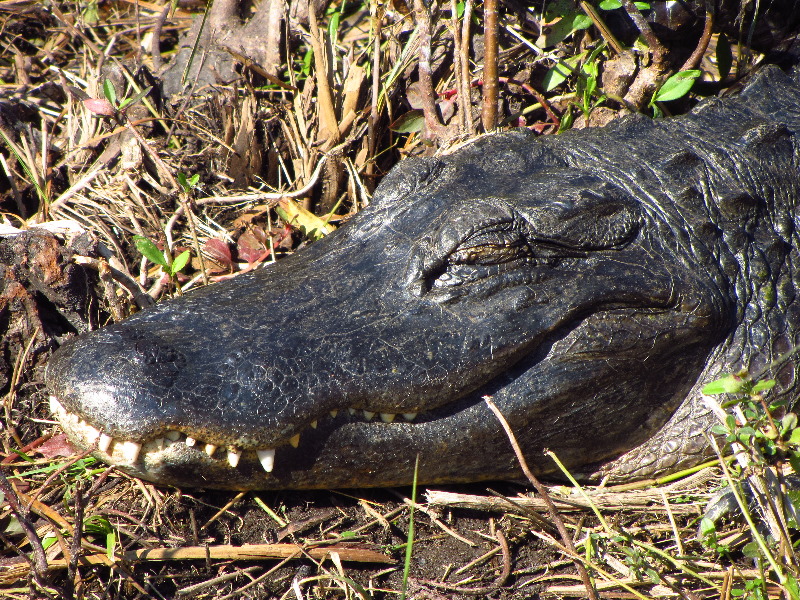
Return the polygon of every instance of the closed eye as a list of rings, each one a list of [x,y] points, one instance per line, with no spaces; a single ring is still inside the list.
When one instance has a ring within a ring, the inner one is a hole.
[[[533,252],[522,234],[512,227],[502,228],[494,227],[476,232],[459,245],[446,261],[451,265],[493,265],[505,263],[533,256]]]

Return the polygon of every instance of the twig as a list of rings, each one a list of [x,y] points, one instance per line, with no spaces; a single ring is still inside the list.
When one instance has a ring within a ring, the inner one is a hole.
[[[551,518],[558,530],[565,547],[572,556],[577,556],[573,541],[551,499],[546,488],[542,484],[533,474],[530,470],[513,432],[505,418],[489,396],[484,396],[485,403],[495,415],[506,433],[522,470],[526,476],[545,502]],[[587,594],[590,600],[598,600],[597,595],[593,587],[586,569],[581,561],[576,560],[575,565],[586,589]]]
[[[370,5],[372,33],[373,37],[372,58],[372,83],[370,112],[368,118],[368,133],[367,137],[368,153],[368,158],[365,170],[370,191],[374,190],[375,186],[374,176],[375,170],[375,158],[376,127],[379,116],[378,111],[381,77],[380,63],[381,49],[382,21],[380,13],[382,5],[376,0],[371,0]]]
[[[579,4],[584,12],[589,16],[595,26],[600,32],[603,38],[611,45],[615,52],[619,55],[627,54],[628,50],[623,46],[606,25],[602,18],[598,14],[596,9],[585,0],[581,0]]]
[[[418,510],[430,518],[432,522],[449,535],[471,547],[476,547],[476,543],[460,535],[447,526],[434,516],[428,508],[421,504],[412,502],[412,500],[393,490],[388,490],[393,494],[402,500],[405,504]]]
[[[450,4],[451,18],[451,26],[453,38],[453,61],[455,78],[456,82],[459,121],[460,131],[462,135],[467,134],[466,123],[466,113],[470,107],[470,98],[464,93],[464,81],[467,76],[464,72],[463,68],[464,64],[461,58],[462,45],[461,42],[461,33],[458,21],[458,13],[457,0],[451,0]]]
[[[248,568],[237,570],[236,572],[224,574],[196,584],[181,588],[176,591],[176,596],[189,596],[211,587],[215,587],[220,584],[233,579],[258,571],[261,567],[248,567]]]
[[[435,92],[432,80],[431,67],[431,30],[430,13],[423,0],[415,0],[414,4],[420,43],[419,52],[418,71],[423,114],[425,123],[425,138],[429,140],[434,138],[442,125],[437,112],[435,97]]]
[[[519,497],[495,497],[457,493],[438,490],[427,490],[426,495],[426,502],[433,505],[486,511],[515,512],[522,514],[530,514],[529,511],[539,511],[546,510],[546,504],[541,498]],[[622,510],[647,511],[651,513],[655,511],[661,512],[665,510],[664,506],[658,503],[661,497],[660,492],[654,488],[653,490],[634,490],[622,492],[613,492],[597,491],[590,496],[591,502],[603,511],[614,512]],[[572,496],[568,499],[550,496],[559,511],[580,512],[590,510],[591,505],[579,496]],[[697,508],[687,503],[669,505],[674,514],[698,514]],[[671,495],[682,494],[691,487],[682,487],[667,490]]]
[[[145,308],[153,304],[152,298],[148,296],[135,280],[126,273],[117,268],[111,266],[110,261],[105,259],[97,259],[79,255],[73,257],[73,262],[95,269],[99,272],[104,262],[111,277],[118,283],[124,287],[131,295],[139,308]]]
[[[462,83],[461,95],[465,96],[466,102],[466,128],[468,133],[472,133],[474,128],[471,99],[469,51],[470,47],[472,10],[473,6],[473,0],[465,0],[463,18],[461,37],[461,47],[459,57],[462,63],[461,69],[464,76]]]
[[[35,528],[28,518],[28,511],[20,502],[15,490],[11,486],[1,468],[0,471],[0,491],[5,495],[5,500],[24,531],[32,549],[33,555],[33,559],[32,564],[34,577],[39,585],[43,585],[48,579],[48,566],[46,556],[40,539]]]
[[[712,11],[706,10],[704,29],[700,39],[696,48],[692,54],[681,67],[679,71],[683,71],[693,69],[699,64],[708,47],[713,31],[714,20]]]
[[[77,480],[73,495],[74,501],[74,524],[72,540],[69,551],[67,574],[67,584],[74,595],[74,581],[77,574],[79,573],[78,568],[79,559],[82,554],[82,536],[84,512],[84,497],[83,492],[84,482],[81,480]]]
[[[159,72],[163,66],[163,61],[160,48],[160,39],[163,25],[170,10],[173,5],[171,2],[167,2],[161,12],[158,16],[153,26],[152,39],[150,51],[154,71]]]
[[[498,11],[497,0],[484,0],[484,51],[483,86],[482,121],[484,131],[488,132],[496,128],[497,122],[497,107],[499,91],[498,76]]]
[[[330,81],[330,66],[327,61],[328,49],[323,43],[323,33],[318,26],[315,4],[311,3],[309,7],[309,30],[316,73],[317,95],[320,139],[325,142],[323,149],[328,150],[339,143],[339,128],[334,105],[333,94]]]
[[[546,97],[528,83],[518,81],[512,78],[503,77],[499,77],[498,81],[502,83],[518,85],[524,89],[528,93],[533,96],[545,111],[553,123],[557,128],[560,124],[560,118],[555,113]]]
[[[659,65],[663,65],[666,54],[666,48],[662,45],[641,13],[632,0],[620,0],[623,6],[637,28],[645,39],[651,52],[653,57],[653,61]]]
[[[343,561],[369,563],[392,564],[396,561],[391,557],[371,549],[348,546],[332,546],[305,548],[300,544],[283,543],[281,544],[247,544],[240,546],[225,545],[209,546],[190,546],[179,548],[168,547],[131,550],[123,552],[118,556],[121,560],[129,562],[157,562],[179,560],[203,560],[207,558],[214,560],[238,560],[249,561],[258,560],[303,558],[310,557],[316,560],[323,560],[332,553],[337,553]],[[83,564],[107,564],[107,557],[104,553],[82,556],[79,562]],[[50,568],[64,568],[68,566],[66,560],[55,560],[50,563]]]

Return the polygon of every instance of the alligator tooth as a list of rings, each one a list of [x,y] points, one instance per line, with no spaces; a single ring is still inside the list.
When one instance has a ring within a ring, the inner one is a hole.
[[[185,442],[186,446],[193,447],[196,443],[196,439],[192,437],[187,436]]]
[[[268,449],[266,450],[258,450],[257,455],[260,462],[265,471],[269,473],[272,472],[274,465],[275,449]]]
[[[318,421],[316,420],[315,420],[310,423],[311,428],[316,429],[318,425]]]
[[[338,414],[339,411],[337,410],[332,410],[330,411],[330,415],[332,418],[336,418]]]
[[[98,449],[103,452],[108,452],[108,451],[113,440],[109,435],[103,433],[99,436],[98,445]]]
[[[122,452],[124,460],[129,463],[134,463],[138,458],[142,447],[139,443],[132,441],[126,441],[121,444],[122,448]]]
[[[228,450],[227,453],[227,458],[229,463],[231,467],[236,468],[242,455],[242,451]]]
[[[355,408],[348,408],[348,413],[352,416],[356,415],[357,411]]]
[[[387,413],[380,413],[380,417],[382,421],[386,423],[390,423],[394,421],[396,415],[395,414]]]
[[[402,413],[403,418],[408,421],[412,421],[416,418],[417,414],[418,413]]]
[[[289,439],[289,444],[295,448],[298,448],[300,440],[300,434],[296,434],[296,435]]]
[[[87,444],[92,445],[98,439],[100,435],[100,431],[92,426],[87,424],[86,428],[87,428],[88,432],[86,435],[86,440]]]
[[[176,442],[180,439],[182,434],[178,431],[173,430],[169,431],[165,434],[166,438],[171,441]]]
[[[161,438],[157,438],[153,441],[158,451],[160,451],[164,449],[165,441],[163,437]]]
[[[364,410],[363,413],[364,418],[369,421],[370,420],[374,417],[375,413],[373,412],[368,411]]]
[[[217,446],[209,443],[205,445],[205,451],[208,456],[212,457],[215,452],[217,448]]]

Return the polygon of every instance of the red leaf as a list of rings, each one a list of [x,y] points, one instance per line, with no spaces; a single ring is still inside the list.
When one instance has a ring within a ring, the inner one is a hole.
[[[115,115],[116,111],[113,105],[108,100],[104,99],[89,98],[82,101],[87,109],[91,112],[98,115],[110,117]]]
[[[204,243],[203,247],[203,251],[210,259],[231,270],[233,267],[233,261],[230,249],[225,241],[215,238],[211,238]]]
[[[260,258],[266,250],[265,245],[258,240],[252,233],[246,231],[240,235],[237,241],[237,248],[238,256],[249,263],[253,263]]]
[[[37,452],[42,454],[46,458],[51,459],[60,456],[71,456],[78,453],[74,446],[69,441],[66,435],[62,433],[53,437],[49,440],[41,444],[36,450]]]

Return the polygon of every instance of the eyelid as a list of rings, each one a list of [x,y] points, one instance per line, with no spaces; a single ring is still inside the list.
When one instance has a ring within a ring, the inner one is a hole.
[[[520,258],[532,256],[532,251],[523,234],[510,226],[509,228],[494,228],[477,232],[466,239],[454,250],[448,259],[449,264],[497,264]]]

